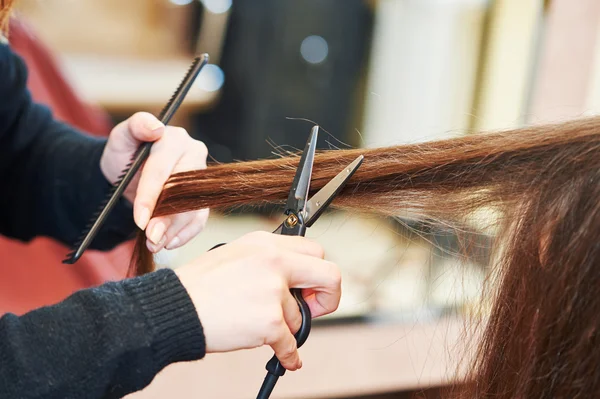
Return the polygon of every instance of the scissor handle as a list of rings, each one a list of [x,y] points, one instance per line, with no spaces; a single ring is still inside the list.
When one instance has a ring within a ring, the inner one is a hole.
[[[301,325],[298,331],[294,335],[296,339],[297,343],[297,347],[300,348],[306,341],[310,333],[311,329],[312,321],[312,317],[310,309],[308,305],[303,298],[301,289],[293,289],[289,290],[296,301],[299,307],[301,315],[302,321]],[[225,243],[220,243],[211,248],[209,251],[220,247],[227,244]]]
[[[300,348],[306,341],[310,333],[312,321],[310,309],[302,296],[302,293],[300,289],[291,289],[291,292],[299,306],[302,319],[302,323],[299,329],[294,336],[295,336],[297,343],[297,347]],[[279,377],[285,375],[286,369],[281,364],[278,358],[274,355],[269,361],[266,366],[267,371],[271,374]]]
[[[312,324],[312,317],[310,309],[303,297],[301,289],[291,289],[292,294],[298,304],[300,311],[302,319],[301,325],[299,329],[294,336],[295,336],[297,343],[297,347],[300,348],[306,341],[310,333]]]
[[[312,317],[310,309],[308,305],[305,301],[302,295],[302,290],[294,288],[290,290],[290,291],[297,303],[301,314],[302,322],[300,328],[294,335],[297,343],[297,347],[300,348],[307,340],[311,330],[312,322]],[[276,356],[274,356],[267,364],[267,370],[273,374],[279,376],[285,375],[285,368],[282,367]],[[225,243],[220,243],[211,248],[209,251],[227,244]]]
[[[218,244],[214,246],[210,249],[208,250],[210,251],[222,246],[226,245],[226,243],[221,243],[219,244]]]

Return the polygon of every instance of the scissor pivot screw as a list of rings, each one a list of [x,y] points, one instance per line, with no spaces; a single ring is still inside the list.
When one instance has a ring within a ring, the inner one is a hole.
[[[286,226],[289,228],[296,226],[296,225],[298,222],[298,217],[294,214],[290,214],[286,220],[285,221]]]

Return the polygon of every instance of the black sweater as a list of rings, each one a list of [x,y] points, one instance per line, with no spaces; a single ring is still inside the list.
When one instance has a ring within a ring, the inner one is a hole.
[[[204,334],[192,302],[174,272],[170,270],[160,270],[145,276],[107,284],[75,293],[61,303],[35,310],[19,317],[9,313],[0,318],[0,398],[118,398],[146,387],[158,372],[170,363],[203,358],[205,351]],[[109,188],[98,163],[106,141],[81,134],[72,128],[54,120],[48,109],[33,102],[26,88],[27,73],[23,61],[4,44],[0,43],[0,234],[25,241],[42,234],[68,244],[75,239]],[[135,228],[130,204],[124,200],[115,209],[103,232],[94,241],[94,249],[109,249],[131,236]]]

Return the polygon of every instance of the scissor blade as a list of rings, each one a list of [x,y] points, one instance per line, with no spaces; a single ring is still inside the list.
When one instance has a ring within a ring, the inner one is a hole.
[[[352,176],[361,164],[365,156],[360,155],[337,175],[331,180],[306,203],[305,223],[308,228],[314,223]]]
[[[273,234],[282,234],[283,229],[284,225],[284,223],[281,223],[273,232]]]
[[[288,198],[286,209],[292,209],[298,211],[304,210],[306,206],[306,201],[308,196],[316,148],[319,129],[319,126],[314,126],[312,129],[304,151],[301,157],[295,177]]]

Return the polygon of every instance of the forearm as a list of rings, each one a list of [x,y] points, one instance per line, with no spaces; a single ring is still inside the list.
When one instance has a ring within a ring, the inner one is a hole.
[[[46,131],[30,143],[26,151],[12,162],[11,173],[6,176],[10,188],[9,196],[0,201],[7,202],[3,207],[7,212],[8,221],[4,223],[6,235],[23,240],[28,240],[37,235],[43,235],[52,237],[64,243],[71,244],[76,240],[90,219],[98,209],[110,188],[110,184],[103,175],[100,169],[100,158],[106,140],[83,135],[67,126],[52,120],[46,127]],[[111,214],[100,233],[92,244],[92,248],[101,249],[108,249],[130,238],[135,230],[131,205],[123,198]]]
[[[200,359],[205,355],[204,335],[192,302],[175,274],[169,270],[162,270],[145,276],[78,292],[59,304],[33,311],[20,317],[7,315],[0,319],[0,397],[38,398],[55,397],[118,398],[142,389],[149,384],[157,373],[170,363]]]
[[[105,141],[87,136],[62,123],[55,121],[47,108],[33,102],[26,86],[27,72],[24,62],[5,45],[0,45],[0,149],[2,153],[0,157],[0,233],[15,239],[28,240],[39,235],[46,235],[67,243],[72,243],[78,236],[103,199],[109,185],[100,170],[100,156]],[[130,237],[135,230],[131,208],[123,201],[116,209],[106,227],[92,244],[92,248],[108,249]]]

